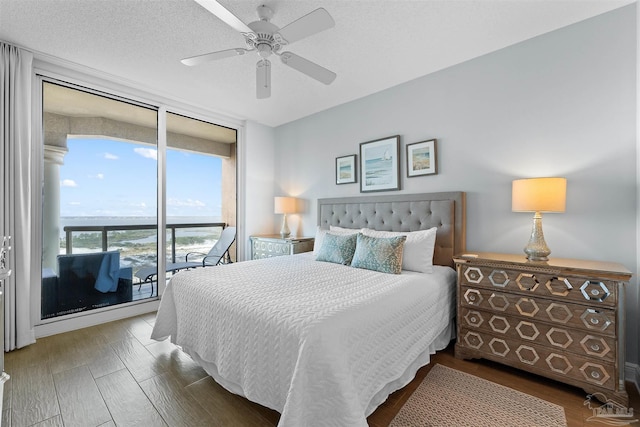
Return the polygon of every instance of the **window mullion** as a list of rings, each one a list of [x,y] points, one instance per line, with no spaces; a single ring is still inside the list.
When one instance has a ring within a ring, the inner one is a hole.
[[[158,141],[157,146],[158,152],[157,161],[158,159],[157,196],[158,240],[157,266],[158,270],[157,278],[158,292],[158,296],[162,295],[166,282],[166,273],[165,269],[166,265],[166,173],[166,160],[167,138],[166,124],[167,122],[167,110],[165,106],[161,106],[158,110],[158,131],[157,129]]]

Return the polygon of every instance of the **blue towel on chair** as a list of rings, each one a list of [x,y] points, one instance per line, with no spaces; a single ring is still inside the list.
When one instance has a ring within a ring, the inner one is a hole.
[[[105,253],[101,263],[95,285],[95,289],[103,293],[111,292],[115,292],[118,286],[119,260],[119,253]]]

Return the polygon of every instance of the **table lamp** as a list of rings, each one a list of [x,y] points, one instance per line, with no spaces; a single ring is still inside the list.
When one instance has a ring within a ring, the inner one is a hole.
[[[529,260],[534,261],[548,261],[548,256],[551,252],[544,239],[542,227],[542,212],[564,212],[566,204],[566,178],[551,177],[547,178],[535,178],[514,180],[512,184],[512,212],[534,212],[532,232],[528,243],[524,250]]]
[[[298,206],[297,199],[293,197],[275,197],[274,202],[274,213],[279,214],[283,214],[282,224],[280,232],[281,237],[285,238],[291,234],[287,223],[287,213],[298,213]]]

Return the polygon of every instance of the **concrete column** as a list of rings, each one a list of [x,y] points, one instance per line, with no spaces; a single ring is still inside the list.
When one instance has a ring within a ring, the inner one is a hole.
[[[60,250],[60,173],[59,169],[63,162],[64,157],[68,150],[63,147],[44,144],[44,177],[43,212],[43,261],[42,268],[50,268],[58,273],[56,258]]]

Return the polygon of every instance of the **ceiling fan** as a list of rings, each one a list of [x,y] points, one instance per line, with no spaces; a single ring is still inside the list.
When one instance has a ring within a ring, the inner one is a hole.
[[[256,71],[256,88],[257,98],[262,99],[270,97],[271,93],[271,63],[268,58],[273,54],[280,57],[282,63],[306,75],[327,85],[331,84],[337,78],[335,73],[315,63],[288,51],[281,51],[284,46],[309,36],[333,27],[335,23],[329,13],[323,8],[319,8],[302,17],[282,28],[278,27],[270,22],[274,12],[268,7],[263,4],[256,9],[260,20],[248,24],[244,23],[216,0],[194,0],[231,27],[240,32],[244,37],[247,48],[234,48],[200,55],[182,59],[182,63],[189,66],[194,66],[210,61],[241,55],[253,51],[257,52],[261,59],[257,62]]]

